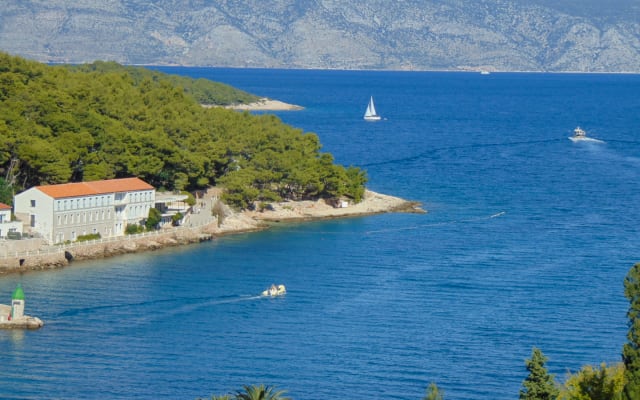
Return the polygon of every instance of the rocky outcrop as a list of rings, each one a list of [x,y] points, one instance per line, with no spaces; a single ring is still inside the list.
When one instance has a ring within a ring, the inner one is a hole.
[[[389,7],[389,0],[347,1],[308,0],[303,2],[289,0],[226,2],[184,2],[169,0],[151,2],[143,0],[86,1],[70,4],[65,0],[33,1],[5,0],[0,18],[0,50],[44,62],[65,62],[76,63],[109,60],[132,64],[299,68],[456,70],[640,72],[640,35],[639,8],[637,0],[610,0],[605,7],[601,1],[505,0],[444,0],[436,1],[406,0]]]

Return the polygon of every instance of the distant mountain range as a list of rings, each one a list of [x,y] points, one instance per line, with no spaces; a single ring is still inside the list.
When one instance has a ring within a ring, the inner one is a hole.
[[[0,50],[44,62],[80,63],[101,60],[130,64],[288,68],[538,71],[640,72],[640,1],[634,0],[369,0],[187,0],[4,0],[0,12]]]

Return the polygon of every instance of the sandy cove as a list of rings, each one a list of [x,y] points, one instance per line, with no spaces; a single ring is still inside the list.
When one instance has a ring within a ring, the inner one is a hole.
[[[425,213],[420,207],[419,203],[367,190],[362,202],[341,207],[335,207],[321,199],[316,201],[290,201],[271,203],[271,210],[237,212],[226,206],[219,207],[216,197],[219,193],[208,193],[200,199],[197,207],[199,211],[188,216],[183,226],[164,229],[143,234],[101,239],[85,242],[76,242],[66,245],[48,245],[38,239],[12,241],[12,249],[0,250],[0,274],[50,269],[63,267],[74,261],[105,258],[130,253],[142,252],[207,241],[219,236],[257,231],[265,229],[278,222],[295,222],[352,217],[394,212]],[[211,214],[215,208],[222,214],[221,219]]]
[[[245,104],[238,104],[226,106],[224,108],[242,111],[291,111],[300,110],[304,109],[304,107],[296,105],[285,103],[284,102],[267,98],[263,98],[258,101],[253,103]]]

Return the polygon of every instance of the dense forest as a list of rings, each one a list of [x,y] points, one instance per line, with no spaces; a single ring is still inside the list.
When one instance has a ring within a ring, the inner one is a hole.
[[[367,174],[358,168],[336,165],[331,154],[321,152],[318,136],[284,124],[275,116],[232,111],[219,107],[203,107],[202,103],[219,105],[254,101],[254,96],[214,82],[172,76],[138,67],[127,67],[112,63],[97,63],[79,66],[47,65],[0,53],[0,195],[5,193],[1,201],[10,203],[7,193],[15,193],[36,185],[84,181],[137,176],[161,190],[196,190],[216,185],[226,188],[225,198],[229,203],[241,208],[251,207],[257,202],[267,202],[281,199],[334,198],[346,196],[360,202]]]

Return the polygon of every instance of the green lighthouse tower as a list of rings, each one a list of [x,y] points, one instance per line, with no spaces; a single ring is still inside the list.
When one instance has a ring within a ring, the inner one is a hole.
[[[12,295],[11,310],[11,320],[16,321],[14,320],[24,317],[25,302],[24,293],[22,288],[20,284],[18,284]]]

